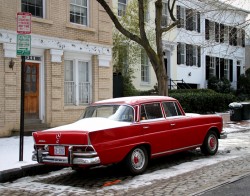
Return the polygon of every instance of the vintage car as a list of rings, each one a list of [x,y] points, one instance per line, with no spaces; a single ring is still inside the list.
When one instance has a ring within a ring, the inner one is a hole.
[[[145,171],[150,159],[200,147],[202,152],[207,155],[215,155],[218,149],[218,138],[225,138],[223,131],[223,122],[221,117],[217,115],[213,115],[185,114],[179,102],[174,98],[163,96],[139,96],[137,97],[127,97],[110,99],[96,102],[87,107],[80,120],[74,123],[42,131],[38,131],[33,133],[35,143],[32,158],[33,160],[43,164],[53,164],[67,166],[74,168],[85,168],[93,166],[113,164],[123,162],[132,174],[139,174]]]

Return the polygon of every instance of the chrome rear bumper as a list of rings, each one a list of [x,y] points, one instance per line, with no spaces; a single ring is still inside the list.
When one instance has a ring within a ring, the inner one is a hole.
[[[33,151],[32,159],[33,161],[37,161],[39,163],[46,163],[70,165],[96,165],[100,163],[100,159],[97,154],[96,152],[83,152],[85,153],[74,152],[72,151],[72,147],[69,147],[68,154],[68,156],[50,156],[48,151],[42,150],[40,149]]]

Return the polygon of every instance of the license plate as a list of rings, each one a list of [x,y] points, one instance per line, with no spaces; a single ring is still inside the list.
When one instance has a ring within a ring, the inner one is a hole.
[[[54,155],[65,155],[65,147],[63,146],[54,146]]]

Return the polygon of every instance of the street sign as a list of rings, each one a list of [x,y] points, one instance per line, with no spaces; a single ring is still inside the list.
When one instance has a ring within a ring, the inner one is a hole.
[[[26,56],[30,56],[31,46],[31,35],[26,35],[18,34],[17,37],[17,51],[16,49],[17,55]]]
[[[17,15],[17,33],[20,34],[30,34],[31,32],[31,13],[25,12],[18,12]]]

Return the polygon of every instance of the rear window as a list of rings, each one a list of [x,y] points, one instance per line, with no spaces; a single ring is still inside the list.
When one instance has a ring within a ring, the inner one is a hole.
[[[166,117],[177,116],[183,115],[182,114],[176,102],[164,102],[163,105],[164,110],[166,115]]]

